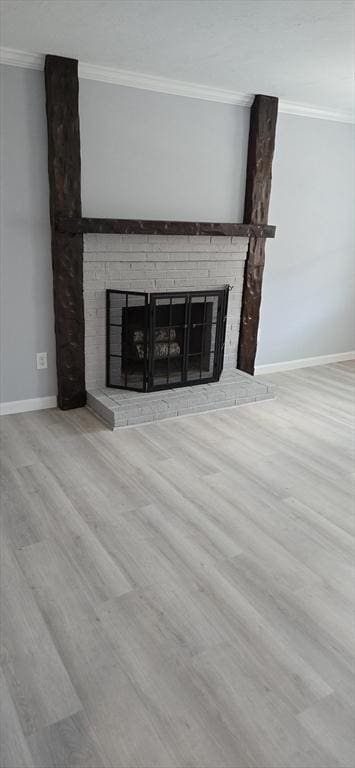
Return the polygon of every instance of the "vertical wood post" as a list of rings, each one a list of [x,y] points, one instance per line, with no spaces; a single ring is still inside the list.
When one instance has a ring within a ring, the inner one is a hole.
[[[272,169],[278,108],[278,98],[257,94],[251,107],[248,152],[244,215],[244,222],[254,224],[267,224],[271,189]],[[256,354],[265,254],[265,238],[251,237],[245,266],[240,325],[237,368],[253,375]]]
[[[84,332],[83,277],[83,234],[60,233],[56,228],[57,217],[81,217],[81,168],[80,149],[78,61],[47,54],[45,64],[46,107],[48,134],[48,160],[50,207],[55,325],[58,392],[58,406],[62,409],[72,409],[86,404],[85,377]]]

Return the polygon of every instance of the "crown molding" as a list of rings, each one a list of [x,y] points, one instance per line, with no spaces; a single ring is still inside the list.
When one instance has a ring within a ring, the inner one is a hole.
[[[303,104],[284,100],[280,100],[279,105],[279,112],[286,114],[296,115],[305,117],[352,124],[355,122],[355,114],[341,111],[329,110],[324,107],[313,106],[308,104]]]
[[[114,84],[128,87],[197,99],[205,100],[240,106],[249,107],[253,99],[253,95],[219,88],[214,88],[199,84],[150,75],[116,68],[79,62],[79,78]],[[289,114],[344,123],[355,123],[355,115],[347,112],[331,110],[314,105],[302,104],[280,99],[279,104],[279,113]],[[40,70],[44,68],[45,55],[41,54],[25,52],[9,48],[0,47],[0,63],[12,66]]]
[[[26,52],[10,48],[2,47],[0,45],[0,64],[2,64],[24,68],[39,70],[43,70],[44,66],[45,56],[42,54]]]
[[[163,77],[148,75],[141,73],[102,66],[93,65],[85,63],[79,63],[79,78],[88,79],[111,83],[135,88],[191,98],[213,101],[242,106],[250,106],[254,97],[250,94],[246,94],[218,88],[214,88],[200,84],[187,82]]]

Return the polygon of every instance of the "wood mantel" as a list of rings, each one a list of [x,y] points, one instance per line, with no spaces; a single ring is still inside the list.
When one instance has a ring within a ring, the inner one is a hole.
[[[103,218],[72,218],[58,218],[56,222],[56,228],[58,232],[76,234],[92,233],[103,234],[137,234],[177,236],[181,235],[198,236],[222,236],[275,238],[276,227],[271,225],[240,223],[226,223],[167,221]]]

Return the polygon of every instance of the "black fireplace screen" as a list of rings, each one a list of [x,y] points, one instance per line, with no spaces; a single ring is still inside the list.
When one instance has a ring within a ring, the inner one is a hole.
[[[219,379],[223,366],[226,320],[229,287],[220,290],[145,294],[141,292],[106,290],[106,382],[108,387],[123,388],[138,391],[150,391],[211,382]]]

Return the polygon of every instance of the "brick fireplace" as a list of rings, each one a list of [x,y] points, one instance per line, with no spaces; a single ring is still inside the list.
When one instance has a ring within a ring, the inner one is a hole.
[[[84,294],[86,385],[88,391],[105,386],[105,352],[106,348],[105,331],[105,290],[110,289],[140,291],[146,292],[197,291],[220,289],[227,285],[231,287],[228,300],[224,362],[224,369],[236,367],[244,267],[248,245],[248,238],[236,237],[216,237],[128,235],[84,235]]]
[[[58,406],[65,410],[92,404],[92,391],[105,386],[105,289],[140,290],[147,293],[184,290],[215,290],[232,285],[228,309],[224,368],[239,385],[241,372],[254,373],[266,238],[274,238],[276,228],[268,223],[268,217],[278,104],[277,97],[256,95],[251,106],[243,222],[179,221],[108,218],[86,218],[82,214],[78,60],[47,55],[44,69],[48,136],[48,161],[54,304],[58,393]],[[230,400],[236,404],[240,399],[236,390]],[[101,396],[112,400],[110,392]],[[205,386],[218,387],[217,381]],[[116,425],[116,413],[110,424]]]
[[[84,236],[83,280],[84,284],[85,348],[86,384],[89,407],[111,427],[131,425],[153,420],[240,404],[272,397],[271,388],[236,369],[244,271],[249,241],[247,237],[135,235],[88,234]],[[230,286],[226,318],[223,372],[221,379],[213,383],[201,383],[199,387],[186,386],[161,392],[142,393],[106,387],[106,291],[111,290],[144,292],[148,294],[193,291],[206,292],[224,289],[226,285]]]

